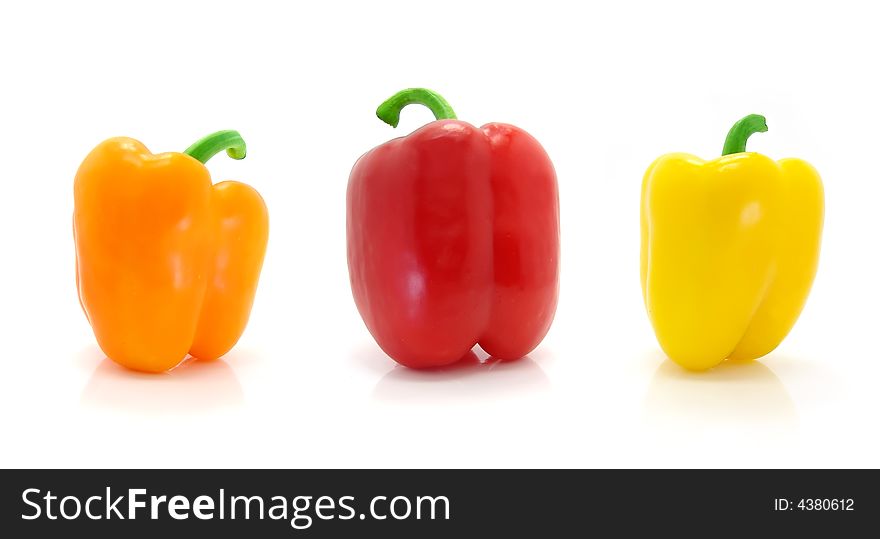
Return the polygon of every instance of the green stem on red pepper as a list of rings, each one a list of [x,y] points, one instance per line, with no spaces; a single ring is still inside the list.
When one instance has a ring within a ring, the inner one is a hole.
[[[736,122],[730,130],[725,141],[722,152],[722,156],[746,151],[746,144],[749,137],[756,132],[767,132],[768,130],[765,117],[761,115],[751,114]]]
[[[455,113],[447,101],[437,93],[424,88],[409,88],[395,94],[380,105],[375,113],[384,122],[396,128],[399,122],[400,111],[406,106],[412,104],[420,104],[430,109],[437,120],[450,119],[457,119]]]
[[[228,156],[233,159],[239,160],[245,158],[247,151],[245,142],[237,131],[231,130],[222,130],[209,135],[197,141],[183,152],[204,164],[218,153],[225,150]]]

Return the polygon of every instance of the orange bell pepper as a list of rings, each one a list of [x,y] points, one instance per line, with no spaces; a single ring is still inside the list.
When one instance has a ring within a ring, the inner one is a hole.
[[[119,364],[138,371],[163,372],[175,367],[190,354],[197,359],[213,360],[227,353],[241,337],[250,315],[268,239],[268,211],[258,191],[240,182],[226,181],[213,185],[204,163],[224,149],[233,159],[244,159],[247,146],[236,131],[222,131],[201,139],[183,153],[151,154],[143,144],[130,138],[112,138],[100,144],[85,158],[74,179],[74,233],[77,267],[77,286],[81,304],[103,353]]]

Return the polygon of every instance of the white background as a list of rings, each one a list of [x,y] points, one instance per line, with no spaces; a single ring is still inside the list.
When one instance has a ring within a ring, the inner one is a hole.
[[[15,2],[0,13],[0,241],[0,323],[3,339],[0,378],[0,466],[11,467],[265,467],[874,467],[880,464],[878,331],[878,281],[880,76],[878,18],[867,2],[596,2],[470,2]],[[560,302],[555,324],[540,348],[521,362],[429,373],[407,371],[384,356],[364,328],[350,295],[345,254],[345,191],[349,170],[360,154],[392,137],[406,134],[432,119],[427,109],[407,108],[396,131],[374,118],[375,107],[399,88],[426,86],[446,96],[462,119],[478,124],[500,120],[524,127],[540,140],[556,164],[561,196],[563,265]],[[238,178],[260,189],[271,210],[271,241],[250,325],[238,346],[219,363],[186,365],[167,375],[138,375],[118,368],[100,353],[76,300],[71,226],[73,176],[81,160],[100,140],[117,135],[135,136],[154,151],[181,150],[210,131],[238,128],[249,144],[249,157],[239,163],[218,155],[209,165],[215,180]],[[770,131],[751,138],[748,148],[775,157],[800,156],[817,166],[826,184],[826,226],[819,275],[800,322],[778,350],[758,363],[692,375],[663,359],[643,309],[638,273],[640,181],[645,168],[661,153],[684,150],[707,158],[718,156],[729,125],[749,112],[767,115]]]

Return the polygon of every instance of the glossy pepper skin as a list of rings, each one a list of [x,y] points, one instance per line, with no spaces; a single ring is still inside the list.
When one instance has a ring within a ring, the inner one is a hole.
[[[457,120],[446,102],[436,94],[421,88],[401,91],[380,106],[377,115],[395,128],[401,107],[414,102],[428,106],[439,119],[404,137],[385,143],[359,158],[351,173],[347,193],[347,252],[353,296],[363,320],[380,347],[392,358],[407,367],[426,368],[451,364],[463,358],[477,343],[493,357],[509,360],[525,356],[539,344],[551,325],[557,303],[559,262],[559,215],[556,176],[550,159],[537,141],[524,131],[511,125],[492,123],[479,128]]]
[[[238,160],[245,156],[245,144],[236,131],[222,131],[204,138],[182,153],[151,154],[143,144],[130,138],[112,138],[100,144],[83,160],[74,180],[74,226],[77,284],[81,304],[101,349],[109,358],[130,369],[159,373],[175,367],[189,355],[208,361],[221,357],[235,345],[246,326],[259,279],[268,237],[268,214],[263,199],[251,186],[228,180],[214,185],[203,163],[222,150]]]
[[[823,182],[814,168],[800,159],[784,159],[776,162],[763,155],[744,151],[746,140],[753,133],[768,130],[763,117],[751,114],[732,127],[721,157],[707,162],[688,154],[670,154],[659,158],[648,170],[643,180],[641,214],[641,278],[645,304],[658,340],[667,356],[688,370],[707,370],[727,359],[752,360],[768,354],[777,347],[793,327],[805,303],[817,269],[824,214]]]

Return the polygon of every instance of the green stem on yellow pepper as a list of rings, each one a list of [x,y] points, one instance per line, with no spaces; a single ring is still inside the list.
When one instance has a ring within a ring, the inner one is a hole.
[[[218,153],[225,150],[229,157],[238,160],[245,158],[247,151],[245,142],[237,131],[231,130],[225,130],[213,133],[199,140],[190,146],[184,153],[196,159],[204,164]]]
[[[435,92],[424,88],[411,88],[400,91],[381,104],[376,111],[377,116],[384,122],[396,128],[398,124],[401,109],[410,104],[422,104],[431,110],[437,120],[457,118],[452,108],[446,100]]]
[[[725,141],[722,152],[722,156],[746,151],[746,142],[751,135],[757,132],[767,132],[768,129],[764,115],[751,114],[736,122],[730,130]]]

